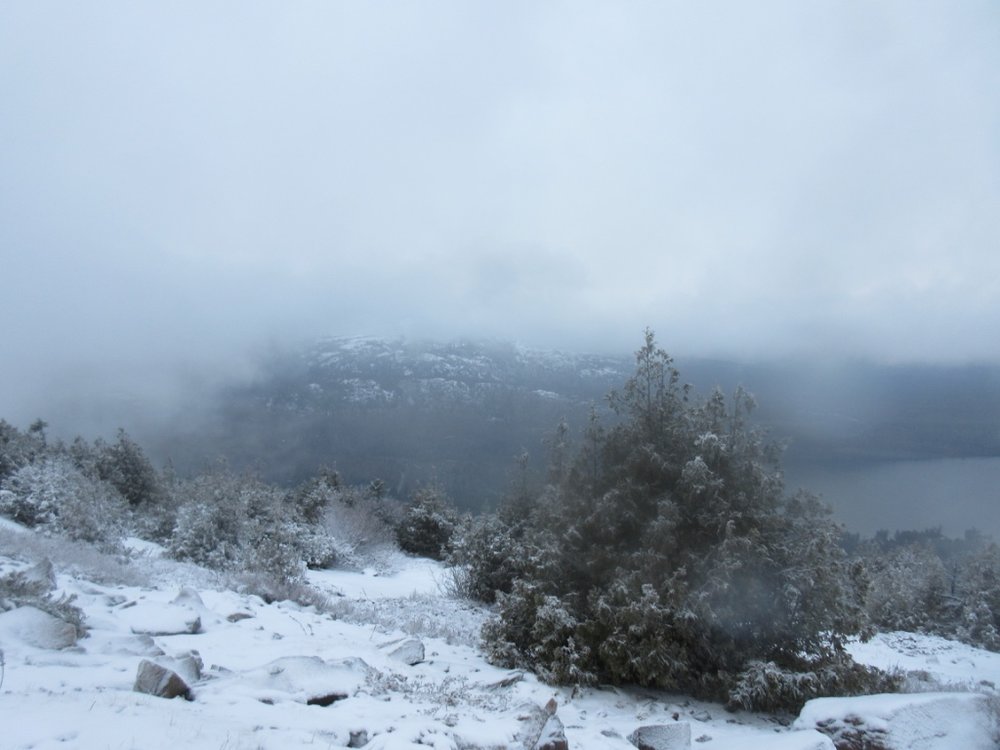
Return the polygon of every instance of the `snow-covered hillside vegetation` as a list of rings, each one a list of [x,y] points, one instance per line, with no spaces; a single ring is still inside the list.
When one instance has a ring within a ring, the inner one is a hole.
[[[383,569],[313,571],[308,582],[323,595],[322,603],[306,607],[287,601],[267,603],[256,596],[228,589],[218,573],[164,559],[154,545],[136,543],[127,562],[7,524],[0,532],[0,576],[9,583],[13,573],[47,590],[46,601],[69,601],[81,611],[84,631],[33,606],[13,606],[7,585],[0,621],[0,641],[5,663],[0,699],[4,708],[3,747],[12,750],[61,748],[282,750],[293,747],[438,748],[634,748],[628,737],[643,727],[663,727],[646,735],[673,738],[651,747],[762,750],[819,750],[835,746],[977,750],[993,747],[996,684],[1000,684],[1000,655],[932,637],[892,632],[850,648],[861,662],[911,671],[909,683],[919,694],[810,701],[798,719],[727,711],[722,706],[653,690],[617,688],[552,688],[525,672],[496,669],[481,658],[477,633],[488,611],[448,595],[449,570],[434,561],[400,555],[384,561]],[[154,694],[164,689],[181,693],[171,700]],[[883,744],[857,745],[860,736]],[[168,686],[169,673],[180,680]]]

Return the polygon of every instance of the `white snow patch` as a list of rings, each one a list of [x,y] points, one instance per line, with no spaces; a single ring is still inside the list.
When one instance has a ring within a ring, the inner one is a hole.
[[[990,697],[972,693],[923,693],[919,694],[895,694],[842,698],[822,698],[809,701],[793,726],[800,729],[822,727],[840,737],[849,737],[858,732],[869,732],[887,747],[905,749],[918,748],[922,750],[987,750],[997,747],[993,737],[995,717],[990,713]]]
[[[131,553],[135,555],[155,558],[166,556],[166,548],[159,544],[154,542],[130,536],[123,540],[124,547]]]
[[[16,533],[29,533],[30,530],[18,523],[12,520],[2,516],[0,516],[0,529],[7,530]]]
[[[70,576],[56,561],[60,594],[75,595],[90,631],[73,649],[43,650],[0,632],[7,667],[0,699],[7,717],[2,733],[4,750],[141,747],[145,750],[276,750],[293,747],[345,747],[353,733],[366,732],[372,748],[506,746],[519,732],[518,708],[527,702],[540,707],[554,697],[571,749],[631,749],[626,737],[640,725],[686,721],[691,725],[692,747],[708,750],[830,750],[831,742],[809,725],[791,730],[766,716],[726,712],[721,706],[659,691],[635,689],[551,687],[526,674],[500,669],[485,662],[475,636],[488,611],[445,595],[448,569],[439,563],[401,555],[392,561],[392,572],[311,571],[309,582],[329,595],[333,606],[325,612],[287,602],[267,604],[258,597],[220,588],[217,575],[163,558],[135,557],[130,563],[148,574],[146,587]],[[868,657],[887,662],[935,657],[947,664],[941,675],[976,680],[991,674],[996,655],[918,636],[912,643],[899,634],[873,642]],[[182,658],[194,650],[204,664],[203,677],[192,685],[194,701],[166,700],[132,691],[138,663],[144,658]],[[425,646],[425,660],[410,666],[390,657],[394,647],[408,637],[418,637]],[[149,636],[133,634],[135,626],[160,632],[188,623],[193,616],[201,620],[200,632]],[[876,718],[885,712],[881,699],[860,698],[856,705]],[[306,704],[315,694],[348,696],[325,707]],[[968,718],[971,733],[979,720],[958,701],[953,715]],[[25,563],[0,556],[0,570],[23,567]],[[197,588],[197,597],[187,591],[176,604],[179,584]],[[354,658],[371,668],[352,668]]]
[[[847,648],[856,661],[887,670],[896,669],[925,676],[928,683],[951,689],[977,690],[987,692],[995,692],[1000,683],[1000,654],[984,650],[936,636],[903,632],[879,633],[867,643],[853,642]]]

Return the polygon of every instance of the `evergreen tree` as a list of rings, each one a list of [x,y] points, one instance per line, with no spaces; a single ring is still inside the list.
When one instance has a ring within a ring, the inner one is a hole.
[[[96,467],[99,478],[112,484],[127,501],[133,507],[158,503],[163,500],[163,492],[155,469],[138,444],[133,441],[123,429],[119,429],[115,442],[109,445],[100,440],[96,442]]]
[[[493,656],[501,662],[531,666],[554,680],[629,682],[689,691],[715,698],[731,697],[752,662],[775,663],[781,669],[810,670],[817,664],[849,663],[840,645],[845,636],[865,633],[863,570],[849,565],[838,543],[840,532],[825,507],[808,495],[785,498],[779,459],[781,450],[750,423],[754,399],[738,389],[730,402],[718,391],[694,403],[672,362],[647,329],[643,346],[636,354],[636,374],[608,400],[620,421],[605,431],[592,422],[578,462],[549,492],[529,544],[532,569],[498,596],[500,616],[484,633]]]

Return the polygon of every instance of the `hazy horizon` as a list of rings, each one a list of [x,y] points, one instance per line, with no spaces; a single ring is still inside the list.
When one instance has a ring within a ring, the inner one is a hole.
[[[990,3],[685,4],[517,3],[483,7],[454,2],[365,5],[307,2],[284,5],[182,2],[168,5],[44,2],[6,4],[0,15],[0,266],[6,354],[0,372],[0,417],[40,412],[46,402],[92,388],[165,395],[214,378],[245,375],[258,352],[323,335],[496,338],[573,351],[633,351],[646,325],[678,357],[935,362],[1000,361],[995,332],[1000,329],[1000,45],[1000,12]]]

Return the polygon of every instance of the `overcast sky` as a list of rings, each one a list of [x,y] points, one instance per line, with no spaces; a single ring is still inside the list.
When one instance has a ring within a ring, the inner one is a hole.
[[[893,360],[997,360],[1000,346],[1000,9],[994,1],[888,2],[219,2],[31,2],[0,3],[0,308],[4,340],[0,371],[0,416],[52,375],[214,364],[273,339],[324,334],[399,334],[415,337],[490,336],[570,349],[631,351],[648,324],[676,354],[739,357],[857,355]]]

